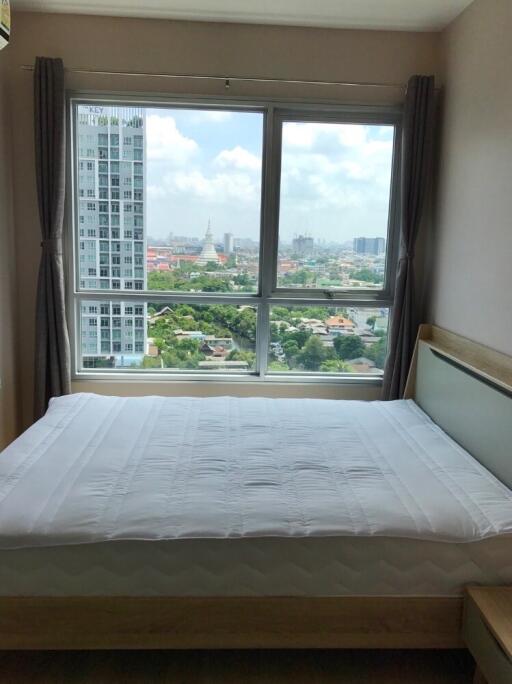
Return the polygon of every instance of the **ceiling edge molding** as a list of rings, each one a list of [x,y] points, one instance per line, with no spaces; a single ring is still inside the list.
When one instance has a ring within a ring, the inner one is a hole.
[[[50,13],[75,15],[104,16],[149,19],[161,19],[181,21],[288,26],[290,27],[358,30],[413,32],[441,32],[450,22],[434,22],[428,25],[405,21],[397,22],[362,23],[360,19],[346,19],[342,21],[334,17],[326,17],[321,19],[313,16],[304,16],[296,20],[292,20],[286,15],[273,14],[267,21],[263,13],[242,13],[236,16],[227,12],[208,12],[189,10],[163,10],[146,6],[142,9],[138,8],[130,8],[118,9],[107,6],[103,3],[96,5],[84,2],[75,5],[71,8],[64,2],[53,0],[46,1],[44,8],[30,0],[19,0],[12,8],[14,14],[18,12]]]

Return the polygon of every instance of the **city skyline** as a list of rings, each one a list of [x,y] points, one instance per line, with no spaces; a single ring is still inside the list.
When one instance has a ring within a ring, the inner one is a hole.
[[[205,236],[205,228],[201,236],[187,236],[182,232],[170,233],[164,237],[157,237],[148,233],[147,240],[148,246],[170,246],[173,241],[183,242],[187,240],[195,244],[202,244]],[[387,240],[387,235],[382,236],[369,235],[355,235],[341,241],[339,240],[314,239],[315,246],[320,246],[337,245],[353,252],[353,243],[355,239],[374,239]],[[217,232],[213,229],[211,231],[213,239],[214,245],[223,245],[226,234],[232,235],[235,241],[241,237],[229,231]],[[307,233],[298,233],[291,235],[289,240],[282,242],[288,246],[292,246],[294,241],[299,238],[311,238],[312,236]],[[255,240],[253,244],[258,245],[260,240]],[[209,222],[213,227],[213,221]]]

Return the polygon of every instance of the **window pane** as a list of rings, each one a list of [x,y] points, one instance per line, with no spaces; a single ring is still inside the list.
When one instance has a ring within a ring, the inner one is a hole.
[[[78,224],[81,228],[80,237],[89,238],[79,243],[80,283],[83,289],[156,290],[199,292],[256,292],[258,284],[263,125],[263,113],[218,110],[109,106],[99,105],[78,105],[76,127]],[[100,283],[89,268],[99,269],[99,252],[110,255],[105,266],[111,264],[112,255],[119,252],[136,256],[134,271],[123,270],[119,276],[111,272]],[[100,245],[99,238],[109,241]]]
[[[144,370],[156,372],[168,369],[215,372],[244,372],[253,371],[255,367],[256,307],[223,305],[153,304],[139,304],[131,302],[102,302],[82,301],[80,305],[82,369]]]
[[[273,306],[271,310],[271,340],[269,354],[269,372],[313,372],[382,375],[387,347],[388,309],[374,308],[352,308],[317,306],[302,307],[298,306],[289,307]]]
[[[293,288],[342,289],[382,289],[384,280],[389,211],[394,129],[392,125],[376,125],[298,122],[283,122],[278,267],[277,282],[279,287]]]
[[[148,248],[147,255],[148,289],[197,292],[253,292],[257,290],[259,251],[263,124],[262,113],[204,110],[154,109],[147,112],[148,153],[147,157],[148,179]]]

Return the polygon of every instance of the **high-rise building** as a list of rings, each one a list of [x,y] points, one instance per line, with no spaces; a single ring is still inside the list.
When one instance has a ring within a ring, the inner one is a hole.
[[[353,251],[358,254],[363,254],[380,255],[385,253],[386,244],[386,240],[381,237],[367,238],[369,237],[359,237],[353,239]]]
[[[103,107],[79,105],[77,118],[78,162],[79,279],[82,288],[96,290],[142,291],[147,288],[145,198],[145,169],[146,131],[144,110],[139,108]],[[97,367],[106,362],[111,365],[130,365],[146,352],[146,305],[129,302],[97,301],[81,301],[81,344],[84,367]]]
[[[308,256],[312,254],[314,250],[314,240],[312,237],[301,235],[293,239],[292,244],[293,252],[298,255],[304,256]]]
[[[232,233],[225,233],[224,236],[224,254],[228,256],[233,253],[234,249],[234,237]]]

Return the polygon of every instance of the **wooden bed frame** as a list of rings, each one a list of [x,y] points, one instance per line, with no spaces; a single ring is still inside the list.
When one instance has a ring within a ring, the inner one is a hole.
[[[457,648],[463,646],[461,638],[462,598],[458,597],[226,597],[204,598],[170,597],[0,597],[0,649],[99,649],[240,648]],[[405,398],[414,398],[439,424],[500,478],[512,487],[512,459],[499,451],[505,438],[512,440],[512,420],[503,421],[501,413],[504,409],[512,419],[512,359],[434,326],[422,325],[420,330],[405,394]],[[498,442],[481,441],[482,425],[466,419],[473,407],[468,402],[476,400],[464,384],[469,377],[478,398],[480,391],[491,393],[484,401],[496,401],[496,410],[491,411],[489,417],[491,433],[498,427]],[[438,362],[450,365],[441,374],[456,373],[449,379],[451,392],[462,392],[461,401],[452,401],[458,409],[439,416],[439,396],[432,396],[432,383],[438,373]]]

